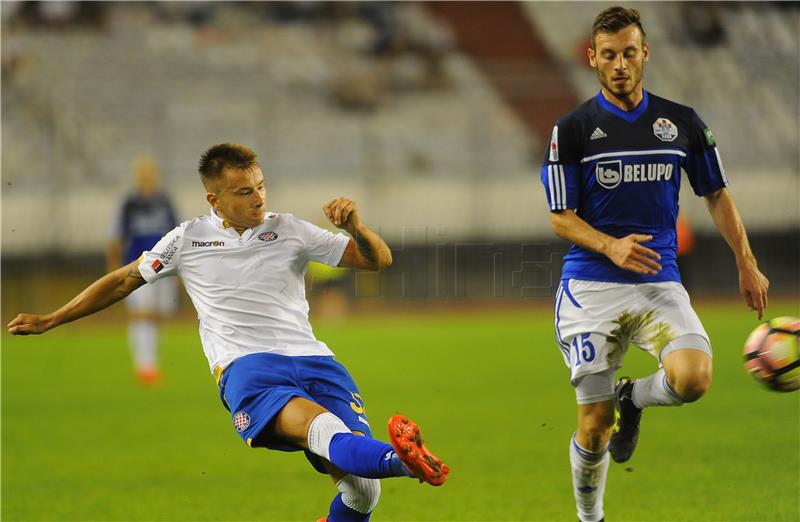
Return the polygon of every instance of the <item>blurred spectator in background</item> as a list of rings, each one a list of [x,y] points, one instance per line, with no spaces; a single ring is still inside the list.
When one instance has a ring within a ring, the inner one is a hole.
[[[125,198],[113,223],[112,236],[107,248],[107,270],[113,271],[136,260],[146,250],[150,250],[162,236],[174,228],[178,223],[174,209],[167,195],[160,191],[158,166],[151,157],[141,157],[133,164],[134,191]],[[129,341],[137,378],[143,385],[156,385],[161,379],[157,356],[158,346],[158,322],[164,317],[172,314],[177,308],[178,296],[175,281],[163,280],[140,287],[126,301],[129,312]]]
[[[40,18],[43,23],[49,28],[63,28],[69,25],[77,18],[79,5],[75,2],[63,1],[58,0],[54,1],[41,2],[37,5]]]
[[[108,5],[104,2],[88,1],[84,2],[55,0],[50,1],[36,1],[14,2],[12,7],[13,15],[26,25],[33,27],[39,27],[49,30],[63,30],[81,27],[97,30],[105,30],[107,25],[107,13]]]
[[[681,4],[682,18],[682,26],[685,28],[689,41],[700,47],[713,47],[724,43],[725,37],[725,29],[721,19],[720,8],[718,4],[711,2],[688,2]]]
[[[298,22],[308,22],[313,20],[318,17],[324,6],[323,2],[296,0],[294,1],[272,1],[262,4],[263,8],[263,14],[266,19],[279,24],[286,24]]]
[[[19,22],[19,13],[22,7],[22,2],[14,1],[4,1],[0,11],[2,18],[2,31],[0,31],[0,53],[3,75],[15,73],[22,67],[27,60],[23,44],[19,40],[17,35]]]
[[[196,46],[201,47],[219,44],[225,42],[225,33],[220,30],[216,2],[206,1],[182,1],[178,2],[157,2],[152,4],[154,16],[158,23],[165,24],[186,24],[194,30],[194,42]]]
[[[333,100],[344,109],[368,111],[378,109],[387,96],[428,90],[442,90],[451,87],[451,79],[445,66],[447,57],[454,49],[453,36],[445,26],[430,21],[418,5],[387,2],[336,2],[323,4],[323,37],[328,39],[332,54],[331,61],[336,66],[332,88]]]

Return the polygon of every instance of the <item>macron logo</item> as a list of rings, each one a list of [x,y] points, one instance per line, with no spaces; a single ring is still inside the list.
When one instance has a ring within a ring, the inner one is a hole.
[[[195,247],[220,247],[225,245],[225,241],[214,240],[216,241],[201,242],[203,241],[192,241],[192,246]]]
[[[607,136],[607,135],[601,128],[597,127],[595,129],[590,136],[590,140],[595,140],[608,137]]]

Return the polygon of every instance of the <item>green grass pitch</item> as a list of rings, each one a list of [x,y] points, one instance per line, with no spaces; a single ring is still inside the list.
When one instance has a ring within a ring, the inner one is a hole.
[[[128,358],[125,326],[96,322],[67,325],[40,337],[2,338],[2,520],[313,520],[325,514],[335,489],[328,478],[315,473],[301,455],[249,449],[241,442],[219,400],[193,323],[173,323],[164,328],[162,357],[166,380],[159,390],[141,389],[134,383]],[[438,489],[404,479],[386,479],[374,521],[519,520],[575,520],[567,451],[577,412],[561,356],[553,341],[551,311],[533,306],[530,310],[354,317],[341,324],[317,324],[315,333],[334,350],[359,384],[375,434],[385,440],[385,421],[397,411],[419,421],[431,449],[442,456],[452,468],[450,482]],[[800,520],[800,393],[780,394],[761,389],[742,369],[741,345],[757,320],[738,303],[697,307],[715,348],[715,379],[710,393],[698,403],[679,408],[650,408],[644,415],[639,448],[629,463],[610,466],[606,496],[608,520],[782,520]],[[653,372],[653,359],[632,347],[622,373],[637,377]],[[797,304],[771,304],[770,315],[798,315]]]

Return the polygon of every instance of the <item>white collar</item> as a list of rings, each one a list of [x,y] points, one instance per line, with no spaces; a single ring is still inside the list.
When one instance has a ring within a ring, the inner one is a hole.
[[[213,223],[214,223],[221,228],[226,228],[224,220],[217,214],[216,210],[212,207],[210,213],[211,219]]]

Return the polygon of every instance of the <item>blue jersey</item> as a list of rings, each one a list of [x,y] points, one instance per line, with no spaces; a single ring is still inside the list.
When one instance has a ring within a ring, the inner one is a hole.
[[[694,110],[644,91],[644,98],[634,110],[626,112],[608,102],[600,93],[557,121],[541,170],[541,177],[551,211],[570,209],[595,229],[618,239],[633,233],[653,235],[653,240],[643,245],[661,254],[662,271],[655,275],[638,274],[618,267],[607,257],[573,244],[564,259],[562,278],[625,283],[644,283],[680,280],[676,261],[677,253],[676,225],[681,174],[685,174],[698,197],[708,195],[726,186],[727,181],[713,136]]]
[[[172,205],[166,195],[162,193],[156,193],[147,197],[136,194],[132,194],[126,198],[121,208],[115,226],[114,235],[123,243],[124,257],[123,263],[127,264],[139,258],[143,251],[149,250],[168,232],[178,224]]]

